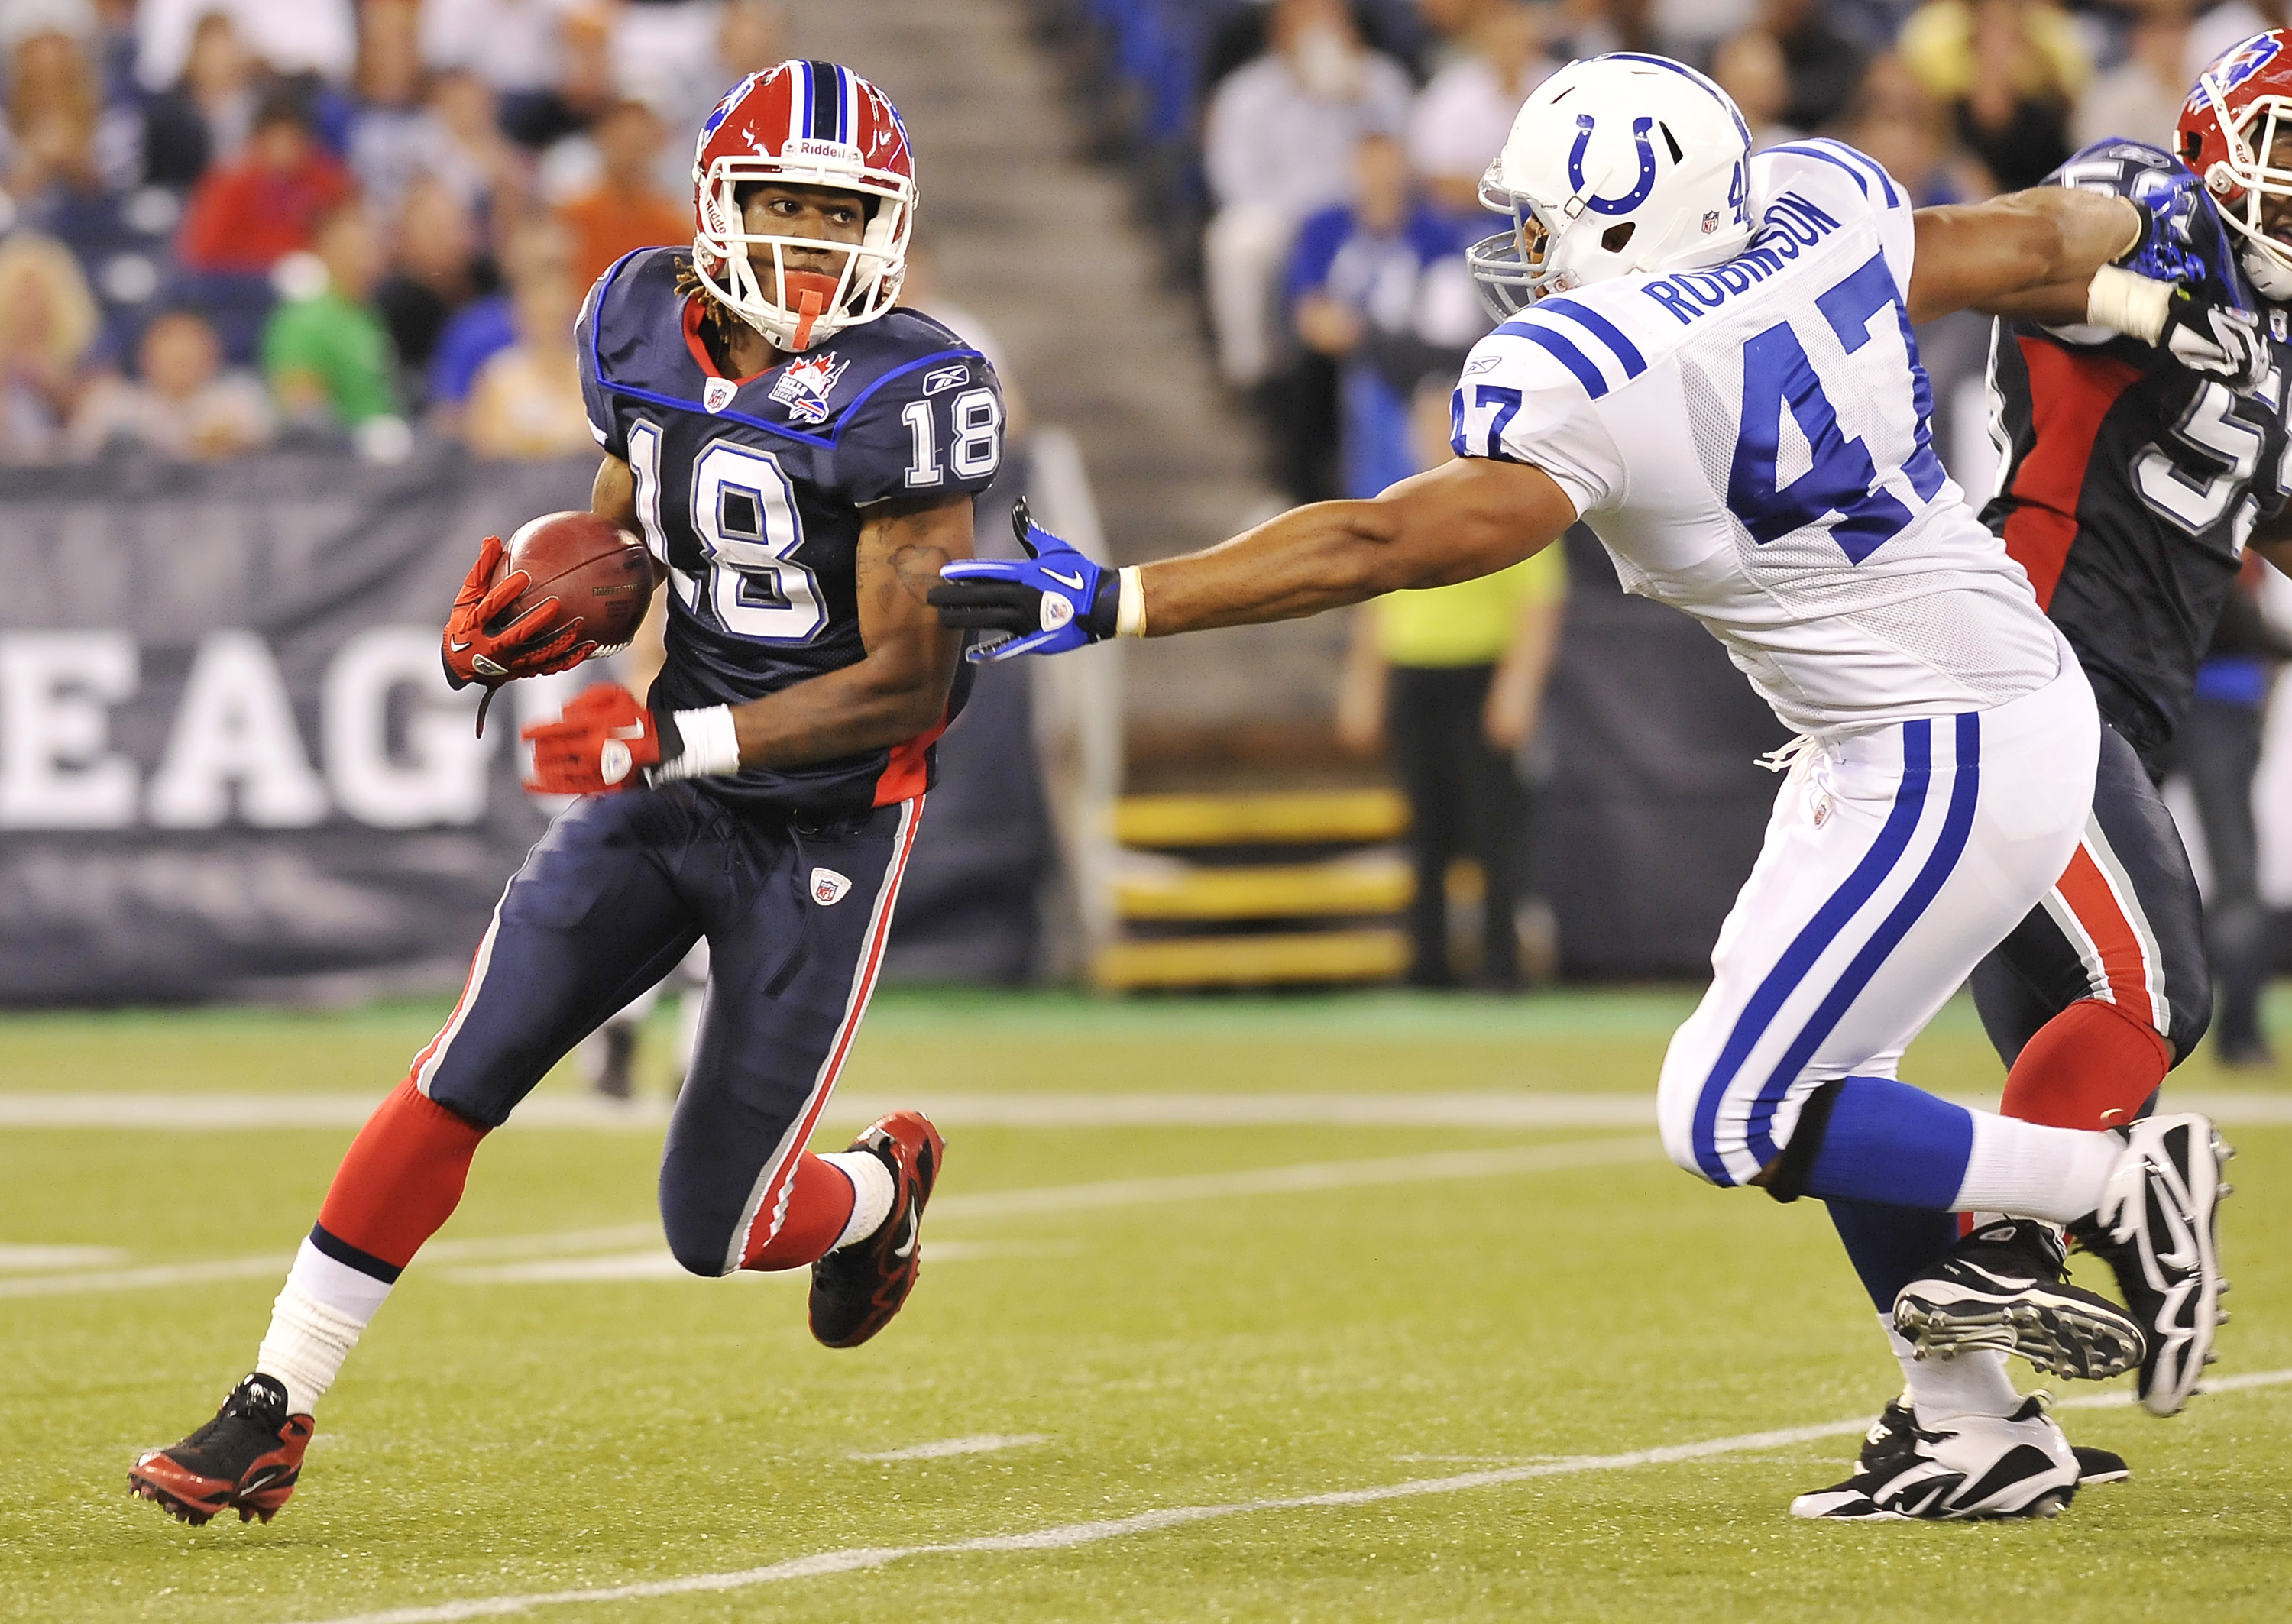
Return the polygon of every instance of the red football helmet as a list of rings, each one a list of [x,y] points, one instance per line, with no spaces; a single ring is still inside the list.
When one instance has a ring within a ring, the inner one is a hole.
[[[786,351],[803,352],[848,326],[875,319],[893,307],[901,285],[916,196],[908,136],[894,105],[872,84],[839,64],[793,59],[743,79],[719,102],[700,130],[695,155],[695,269],[707,292]],[[786,251],[820,248],[818,238],[751,232],[737,196],[742,185],[760,181],[823,187],[861,195],[871,211],[861,245],[844,252],[843,269],[835,277],[788,268]]]
[[[2201,73],[2176,122],[2178,156],[2186,166],[2203,180],[2224,223],[2242,238],[2240,258],[2256,291],[2274,302],[2292,301],[2292,30],[2281,29],[2254,36],[2230,49]],[[2280,131],[2287,142],[2280,154],[2274,146]],[[2270,213],[2278,217],[2273,231],[2267,223]]]

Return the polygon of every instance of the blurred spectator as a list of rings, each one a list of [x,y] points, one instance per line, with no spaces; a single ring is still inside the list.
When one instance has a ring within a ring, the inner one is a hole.
[[[101,302],[106,358],[124,355],[129,338],[141,325],[169,266],[169,237],[180,210],[172,195],[154,188],[128,192],[108,183],[100,170],[95,150],[96,128],[92,106],[75,98],[54,105],[20,142],[16,184],[37,183],[17,196],[17,222],[44,233],[70,247]]]
[[[169,88],[149,98],[145,116],[144,179],[154,184],[188,191],[213,165],[237,159],[248,137],[256,106],[255,63],[229,15],[214,10],[198,19],[182,74]]]
[[[2233,46],[2256,35],[2287,24],[2288,19],[2285,0],[2224,0],[2223,4],[2207,4],[2205,0],[2195,0],[2183,64],[2183,83],[2192,87],[2199,74]]]
[[[1370,134],[1357,146],[1354,203],[1312,215],[1301,226],[1287,281],[1295,329],[1307,348],[1336,362],[1339,370],[1341,492],[1348,497],[1370,498],[1422,466],[1409,438],[1409,399],[1421,376],[1439,369],[1452,377],[1464,352],[1487,328],[1460,256],[1471,236],[1456,221],[1413,195],[1406,159],[1397,140]]]
[[[254,448],[270,438],[274,419],[262,382],[245,371],[223,369],[222,346],[213,328],[194,311],[176,310],[162,314],[149,325],[137,349],[138,382],[107,374],[91,385],[69,423],[65,447],[75,459],[87,460],[122,446],[140,446],[170,459],[186,460],[227,456]]]
[[[1622,50],[1642,52],[1658,51],[1668,42],[1659,38],[1655,22],[1653,0],[1566,0],[1562,8],[1566,49],[1554,52],[1564,58],[1582,58]],[[1714,37],[1722,36],[1731,29],[1714,29]]]
[[[618,65],[614,55],[610,9],[600,0],[566,6],[557,17],[557,68],[549,84],[537,92],[504,92],[501,97],[501,123],[505,133],[521,144],[537,151],[585,133],[612,106],[618,95]]]
[[[2175,123],[2194,79],[2184,65],[2190,37],[2187,0],[2148,0],[2127,34],[2126,60],[2094,81],[2078,100],[2070,124],[2071,141],[2078,148],[2114,136],[2171,149]]]
[[[532,189],[530,157],[503,134],[496,120],[495,94],[477,75],[457,69],[438,74],[432,80],[424,113],[420,168],[457,190],[472,209],[489,222],[490,234],[496,237],[526,213]]]
[[[1712,62],[1712,77],[1733,98],[1749,126],[1755,152],[1798,139],[1804,132],[1784,121],[1789,103],[1790,84],[1787,60],[1774,36],[1759,28],[1738,32],[1720,46]]]
[[[391,270],[375,290],[374,301],[390,334],[400,373],[399,396],[418,409],[424,393],[424,381],[448,322],[460,310],[498,286],[498,273],[481,248],[475,221],[461,198],[444,184],[424,174],[405,192],[392,236]]]
[[[279,75],[311,74],[337,83],[349,77],[356,59],[356,35],[352,0],[138,0],[138,76],[144,85],[156,91],[174,82],[184,70],[199,20],[210,13],[229,15],[241,37],[253,43],[265,64]]]
[[[420,20],[423,59],[435,70],[466,70],[475,75],[509,107],[545,96],[559,74],[559,20],[579,0],[424,0]]]
[[[10,115],[0,149],[0,172],[12,171],[24,132],[52,125],[60,115],[85,118],[89,125],[95,168],[108,186],[123,189],[134,183],[141,168],[142,118],[139,95],[113,95],[105,70],[105,37],[92,0],[18,0],[0,8],[0,52],[4,54]]]
[[[1986,172],[1952,142],[1944,114],[1899,57],[1889,53],[1871,59],[1840,128],[1844,140],[1881,164],[1919,207],[1981,200],[1997,190]]]
[[[674,197],[661,190],[653,171],[666,133],[658,116],[644,102],[630,100],[615,103],[597,122],[593,133],[601,172],[594,187],[561,205],[556,211],[574,237],[574,274],[584,289],[622,255],[638,247],[690,242],[695,228],[690,199]]]
[[[724,94],[749,74],[767,69],[786,58],[786,12],[780,0],[728,0],[717,12],[707,48],[681,84],[664,64],[633,68],[627,81],[639,96],[654,107],[674,138],[666,143],[656,168],[661,189],[678,197],[690,193],[691,161],[689,139]],[[676,7],[647,6],[625,9],[624,19],[632,21],[647,12],[671,11]]]
[[[1778,122],[1803,131],[1815,131],[1830,124],[1840,113],[1861,76],[1865,54],[1861,47],[1836,26],[1823,0],[1761,0],[1758,26],[1777,42],[1788,68],[1789,100]]]
[[[254,117],[245,153],[236,161],[210,169],[194,191],[184,221],[178,253],[184,264],[196,270],[263,272],[286,253],[311,246],[316,219],[351,194],[348,172],[317,142],[304,102],[291,92],[275,91],[265,96]]]
[[[284,269],[310,277],[274,311],[262,335],[262,365],[281,414],[291,424],[308,426],[332,423],[355,428],[369,420],[397,414],[389,334],[370,301],[386,264],[382,237],[366,207],[354,198],[339,204],[318,221],[314,245],[318,266],[299,262]]]
[[[495,354],[480,370],[469,401],[465,436],[473,454],[483,458],[538,459],[592,453],[595,443],[587,425],[573,338],[573,323],[580,301],[572,282],[562,274],[534,274],[522,277],[514,295],[517,343]]]
[[[1478,209],[1478,181],[1502,148],[1522,101],[1559,65],[1545,53],[1545,13],[1517,0],[1475,0],[1464,38],[1468,47],[1442,68],[1416,96],[1408,123],[1408,158],[1434,202],[1454,213],[1471,213]]]
[[[463,307],[448,322],[436,345],[427,376],[426,399],[429,420],[440,432],[453,435],[462,432],[464,413],[479,372],[490,358],[519,342],[514,291],[492,293]],[[529,279],[571,279],[571,238],[563,225],[552,215],[534,215],[511,230],[500,253],[501,271],[512,290]]]
[[[2198,673],[2191,708],[2171,744],[2171,771],[2186,775],[2197,802],[2209,873],[2204,908],[2207,952],[2218,989],[2212,1033],[2217,1062],[2231,1068],[2272,1066],[2275,1060],[2261,1024],[2261,1001],[2272,968],[2274,932],[2270,910],[2259,893],[2258,835],[2252,793],[2262,754],[2266,712],[2279,663],[2292,653],[2292,642],[2271,623],[2262,608],[2269,571],[2256,553],[2248,552]]]
[[[1517,762],[1537,732],[1544,688],[1556,646],[1566,588],[1564,551],[1555,544],[1519,565],[1458,585],[1387,594],[1359,610],[1339,699],[1337,731],[1346,747],[1363,753],[1386,748],[1412,812],[1408,839],[1416,884],[1409,915],[1411,985],[1447,987],[1459,979],[1449,963],[1446,879],[1453,858],[1477,858],[1483,877],[1481,981],[1497,989],[1515,989],[1521,983],[1519,910],[1524,893],[1528,804]],[[1420,465],[1428,469],[1449,460],[1449,380],[1435,377],[1416,390],[1411,412]]]
[[[1238,387],[1255,387],[1273,374],[1277,352],[1271,295],[1300,220],[1345,198],[1354,144],[1368,131],[1399,133],[1405,122],[1412,87],[1399,65],[1364,48],[1343,0],[1274,0],[1269,17],[1269,52],[1233,72],[1219,85],[1207,114],[1204,159],[1217,208],[1203,244],[1210,307],[1223,374]]]
[[[1651,0],[1650,4],[1626,9],[1643,12],[1655,36],[1655,49],[1665,55],[1699,65],[1708,60],[1718,43],[1757,21],[1760,0]],[[1619,8],[1611,5],[1600,8],[1611,13]]]
[[[2091,67],[2074,24],[2060,11],[2032,0],[1929,0],[1904,23],[1899,46],[1905,63],[1935,99],[1949,109],[1959,137],[2004,190],[2035,185],[2068,157],[2067,111],[2090,76]]]
[[[100,320],[97,306],[70,251],[54,240],[29,231],[18,231],[0,240],[0,463],[35,463],[52,460],[84,385],[83,364],[98,334]]]
[[[437,169],[441,146],[451,144],[424,107],[425,75],[418,47],[418,0],[367,0],[361,12],[359,62],[353,83],[357,107],[347,152],[348,163],[367,200],[386,215],[394,214],[415,175]]]

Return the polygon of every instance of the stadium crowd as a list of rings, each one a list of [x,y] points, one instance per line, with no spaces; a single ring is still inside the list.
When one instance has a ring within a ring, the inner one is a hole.
[[[588,282],[627,248],[690,237],[689,134],[730,82],[782,56],[782,9],[763,0],[0,0],[7,118],[0,135],[0,463],[86,460],[128,444],[169,457],[214,457],[270,444],[353,446],[377,462],[404,456],[418,428],[464,439],[480,456],[553,456],[589,449],[571,344],[571,320]]]
[[[1563,61],[1615,49],[1653,51],[1704,67],[1738,99],[1762,148],[1814,133],[1839,135],[1882,161],[1925,203],[1968,201],[2035,183],[2081,144],[2112,134],[2162,141],[2197,71],[2235,41],[2288,20],[2281,0],[1037,0],[1082,19],[1121,117],[1113,135],[1136,160],[1181,263],[1197,267],[1223,376],[1254,399],[1271,430],[1279,478],[1295,499],[1373,491],[1411,467],[1406,402],[1424,376],[1448,372],[1486,326],[1463,272],[1461,249],[1489,229],[1474,189],[1523,98]],[[1951,374],[1980,364],[1949,345],[1927,357],[1943,396]]]

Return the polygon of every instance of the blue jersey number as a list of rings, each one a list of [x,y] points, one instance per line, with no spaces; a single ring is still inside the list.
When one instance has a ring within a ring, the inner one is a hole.
[[[1758,543],[1765,543],[1837,514],[1829,534],[1852,561],[1858,564],[1909,525],[1912,515],[1901,501],[1880,486],[1875,462],[1860,438],[1845,438],[1811,361],[1788,322],[1767,328],[1747,343],[1739,435],[1730,472],[1727,502]],[[1850,355],[1869,342],[1873,319],[1890,307],[1895,313],[1909,358],[1918,425],[1915,452],[1903,470],[1920,499],[1932,499],[1946,478],[1930,445],[1930,393],[1907,319],[1882,254],[1875,256],[1816,301],[1819,309]],[[1786,485],[1778,485],[1781,413],[1788,408],[1812,453],[1809,470]]]

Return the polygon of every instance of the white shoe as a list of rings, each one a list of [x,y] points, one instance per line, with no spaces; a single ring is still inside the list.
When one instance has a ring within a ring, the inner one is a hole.
[[[1959,1416],[1932,1428],[1917,1427],[1894,1432],[1896,1446],[1874,1461],[1867,1454],[1860,1471],[1842,1483],[1796,1497],[1789,1508],[1796,1517],[1838,1520],[1948,1520],[2055,1515],[2070,1502],[2080,1481],[2080,1463],[2067,1439],[2047,1413],[2045,1395],[2034,1393],[2009,1417]]]

